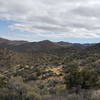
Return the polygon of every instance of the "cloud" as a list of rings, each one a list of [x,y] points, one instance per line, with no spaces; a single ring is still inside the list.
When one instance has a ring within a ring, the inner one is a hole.
[[[18,30],[22,32],[27,32],[28,34],[27,36],[31,34],[32,35],[39,37],[61,38],[65,38],[63,37],[70,38],[100,38],[100,16],[99,12],[100,8],[100,1],[98,0],[57,0],[16,0],[0,0],[0,20],[3,20],[14,21],[15,23],[9,26],[8,25],[9,29],[14,30]]]

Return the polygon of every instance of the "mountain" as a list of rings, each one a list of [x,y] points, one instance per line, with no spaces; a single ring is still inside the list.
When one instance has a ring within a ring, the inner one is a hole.
[[[92,91],[93,94],[93,89],[99,89],[100,91],[100,43],[96,44],[87,44],[71,43],[60,41],[62,42],[54,42],[47,40],[37,42],[17,41],[11,41],[6,39],[0,38],[0,100],[23,100],[58,100],[59,98],[62,100],[66,100],[67,98],[71,100],[75,99],[76,97],[82,96],[82,98],[87,100],[91,100],[92,97],[88,96]],[[54,97],[53,99],[51,98],[53,95]],[[56,99],[55,97],[56,95],[57,97]],[[99,91],[98,96],[100,93]],[[79,100],[81,100],[81,97],[80,98]],[[91,98],[86,98],[89,97]]]
[[[8,39],[0,38],[0,43],[9,42],[9,40]]]
[[[36,42],[21,41],[13,41],[1,38],[0,39],[0,48],[6,48],[10,50],[13,50],[19,52],[29,52],[27,53],[34,51],[45,51],[57,49],[64,48],[68,48],[70,47],[73,48],[71,47],[76,48],[83,48],[88,47],[82,44],[71,43],[60,41],[62,42],[54,42],[47,40]]]
[[[56,43],[62,46],[72,46],[73,44],[72,43],[60,41],[61,42],[58,42]]]
[[[96,43],[98,44],[94,44],[91,46],[87,47],[86,51],[89,53],[95,53],[93,52],[100,53],[100,43]]]
[[[94,54],[99,55],[100,51],[100,43],[96,44],[84,44],[74,43],[62,42],[64,41],[58,42],[54,42],[47,40],[36,42],[19,41],[11,41],[6,39],[0,38],[0,49],[5,49],[1,51],[7,52],[5,54],[10,51],[14,53],[13,54],[14,58],[11,57],[11,59],[16,59],[16,62],[20,62],[23,63],[23,64],[28,62],[29,65],[30,63],[34,65],[35,64],[41,65],[42,64],[53,64],[62,63],[62,62],[66,63],[70,61],[70,59],[84,59],[89,56]],[[13,60],[12,64],[14,62]]]
[[[16,46],[17,45],[21,45],[28,42],[29,41],[23,41],[13,40],[15,41],[11,40],[13,41],[7,39],[1,38],[0,39],[0,44],[3,44],[4,42],[4,44]]]

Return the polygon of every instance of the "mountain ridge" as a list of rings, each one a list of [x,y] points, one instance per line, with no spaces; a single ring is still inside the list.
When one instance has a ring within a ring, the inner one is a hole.
[[[31,42],[20,40],[21,41],[15,40],[10,40],[2,38],[0,38],[0,48],[7,48],[7,49],[19,52],[20,52],[24,53],[23,52],[27,53],[25,52],[29,53],[35,51],[39,51],[48,52],[49,51],[63,49],[63,48],[66,49],[71,49],[69,48],[78,49],[85,49],[92,46],[93,45],[95,44],[87,44],[73,43],[66,42],[62,41],[58,42],[54,42],[49,40],[45,40],[37,42]]]

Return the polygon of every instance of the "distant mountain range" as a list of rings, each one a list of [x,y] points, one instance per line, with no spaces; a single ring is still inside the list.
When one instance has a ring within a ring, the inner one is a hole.
[[[94,45],[95,44],[86,44],[74,43],[64,42],[62,41],[58,42],[54,42],[47,40],[36,42],[21,41],[16,41],[18,40],[12,41],[7,39],[1,38],[0,39],[0,48],[5,48],[19,52],[29,52],[27,53],[34,51],[46,51],[55,49],[64,48],[70,48],[68,47],[75,48],[79,48],[83,49]]]

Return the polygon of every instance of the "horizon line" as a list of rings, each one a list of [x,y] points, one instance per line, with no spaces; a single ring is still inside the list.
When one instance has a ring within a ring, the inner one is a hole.
[[[56,42],[54,43],[59,42],[71,43],[82,44],[95,44],[100,43],[100,42],[82,42],[84,43],[76,42],[70,42],[62,40],[56,41],[55,41],[48,39],[36,40],[31,41],[22,39],[11,39],[3,37],[0,36],[1,39],[6,39],[4,40],[13,41],[11,42],[15,41],[19,41],[32,42],[38,42],[45,41]]]

